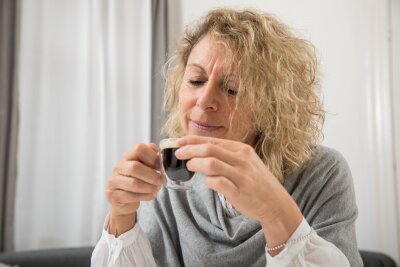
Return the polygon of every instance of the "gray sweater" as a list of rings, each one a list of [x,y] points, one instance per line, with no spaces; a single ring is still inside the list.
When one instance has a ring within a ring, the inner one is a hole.
[[[216,193],[208,189],[204,184],[202,174],[196,174],[194,188],[185,192],[170,190],[163,188],[159,193],[154,201],[142,203],[138,212],[138,222],[150,241],[154,257],[158,266],[266,266],[265,247],[265,239],[264,234],[259,223],[240,215],[230,218],[224,215],[223,208]],[[357,210],[351,173],[345,160],[337,151],[321,146],[315,152],[311,161],[298,172],[285,178],[284,186],[298,205],[305,218],[321,237],[337,246],[347,257],[351,266],[362,266],[362,262],[358,251],[355,232],[355,221],[357,217]]]

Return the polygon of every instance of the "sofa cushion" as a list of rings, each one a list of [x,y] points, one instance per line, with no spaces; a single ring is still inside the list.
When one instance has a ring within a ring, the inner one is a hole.
[[[12,265],[17,265],[20,267],[64,267],[86,267],[90,266],[90,260],[93,249],[93,247],[82,247],[78,248],[52,249],[44,250],[28,251],[16,252],[0,253],[0,262]]]

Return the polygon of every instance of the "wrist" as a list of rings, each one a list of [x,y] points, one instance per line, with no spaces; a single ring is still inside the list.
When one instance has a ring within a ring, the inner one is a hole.
[[[303,216],[300,210],[294,201],[289,195],[290,200],[281,203],[279,212],[277,214],[273,219],[260,221],[260,224],[263,230],[265,237],[267,245],[269,248],[278,246],[287,242],[300,224],[303,218]],[[282,247],[269,252],[270,256],[274,256],[284,249],[284,245]]]
[[[116,236],[117,237],[133,228],[135,226],[136,222],[136,217],[137,213],[135,212],[131,214],[121,215],[122,214],[117,214],[111,210],[110,213],[109,218],[108,229],[107,229],[109,233]]]

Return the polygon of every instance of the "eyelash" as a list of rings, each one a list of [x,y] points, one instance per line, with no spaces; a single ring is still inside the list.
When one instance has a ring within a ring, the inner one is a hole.
[[[239,93],[238,92],[236,89],[228,88],[230,87],[226,88],[223,90],[231,96],[235,96]]]
[[[237,90],[232,88],[227,87],[223,89],[225,90],[224,91],[231,96],[236,96],[238,94]],[[199,80],[189,80],[189,83],[194,86],[197,87],[202,85],[206,82]]]
[[[199,86],[205,83],[203,82],[205,81],[193,80],[189,80],[189,83],[194,86]]]

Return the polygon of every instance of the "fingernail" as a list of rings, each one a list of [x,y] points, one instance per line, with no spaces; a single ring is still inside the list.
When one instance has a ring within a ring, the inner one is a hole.
[[[177,149],[175,152],[175,156],[178,158],[180,158],[180,157],[182,154],[182,150],[181,149]]]

